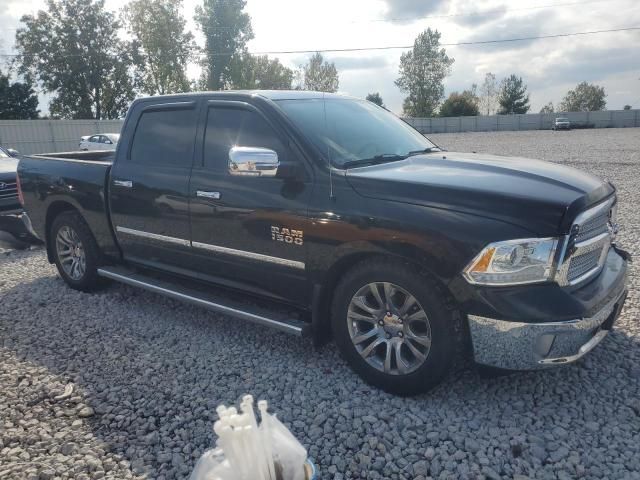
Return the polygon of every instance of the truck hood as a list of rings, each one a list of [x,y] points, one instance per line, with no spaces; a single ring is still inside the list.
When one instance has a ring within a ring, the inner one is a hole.
[[[15,182],[15,178],[17,171],[18,159],[11,157],[2,157],[0,160],[0,178],[5,179],[9,177],[13,176]]]
[[[613,186],[589,174],[567,166],[538,160],[471,153],[438,152],[411,157],[406,160],[348,170],[345,175],[353,188],[363,196],[458,211],[497,219],[518,225],[538,235],[554,235],[568,231],[572,221],[579,211],[611,195],[614,191]]]

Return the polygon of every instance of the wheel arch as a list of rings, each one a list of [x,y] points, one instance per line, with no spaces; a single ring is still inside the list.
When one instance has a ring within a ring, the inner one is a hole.
[[[426,262],[426,258],[422,256],[418,257],[403,255],[395,251],[374,250],[356,252],[342,256],[333,263],[325,274],[322,281],[314,285],[312,304],[312,328],[314,343],[319,346],[331,340],[332,336],[330,316],[334,292],[340,278],[353,268],[362,263],[380,259],[390,260],[416,270],[432,282],[436,283],[439,289],[453,302],[453,297],[442,277],[431,268]]]

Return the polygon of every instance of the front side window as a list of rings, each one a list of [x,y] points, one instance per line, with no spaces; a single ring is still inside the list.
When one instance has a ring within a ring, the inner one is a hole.
[[[431,142],[396,116],[384,109],[368,102],[352,99],[318,98],[314,99],[280,100],[276,101],[283,111],[311,142],[337,167],[343,167],[345,163],[387,156],[405,156],[412,153],[435,147]]]
[[[130,154],[130,160],[135,163],[154,165],[179,166],[191,166],[193,154],[196,131],[197,114],[195,108],[156,110],[143,111],[136,127]]]
[[[0,158],[5,158],[9,157],[9,155],[5,153],[1,148],[0,151]]]
[[[285,160],[286,150],[275,131],[261,115],[255,111],[239,108],[213,107],[208,110],[204,144],[204,165],[219,170],[227,170],[229,161],[229,151],[231,147],[235,146],[268,148],[277,152],[280,161]]]
[[[99,136],[95,135],[93,136],[91,136],[88,141],[94,143],[98,143],[99,141]]]

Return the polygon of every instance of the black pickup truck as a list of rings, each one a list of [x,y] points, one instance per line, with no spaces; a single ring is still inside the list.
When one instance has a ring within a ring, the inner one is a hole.
[[[89,292],[108,278],[299,335],[311,335],[318,343],[333,338],[349,364],[368,382],[395,393],[409,394],[429,389],[441,380],[457,356],[471,350],[476,363],[500,369],[523,370],[573,362],[594,348],[611,329],[626,297],[627,254],[614,245],[616,198],[614,186],[579,170],[536,160],[444,151],[392,114],[368,102],[344,96],[310,92],[237,91],[163,96],[136,100],[129,110],[113,162],[24,157],[19,164],[19,182],[24,205],[36,234],[46,242],[48,258],[71,287]]]

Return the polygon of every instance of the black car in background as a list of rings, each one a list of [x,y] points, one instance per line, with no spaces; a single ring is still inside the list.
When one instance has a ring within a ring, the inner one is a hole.
[[[35,243],[39,241],[29,233],[26,217],[19,201],[16,178],[19,159],[16,157],[19,153],[14,150],[4,148],[0,146],[0,230],[9,233],[17,240],[24,243]]]

